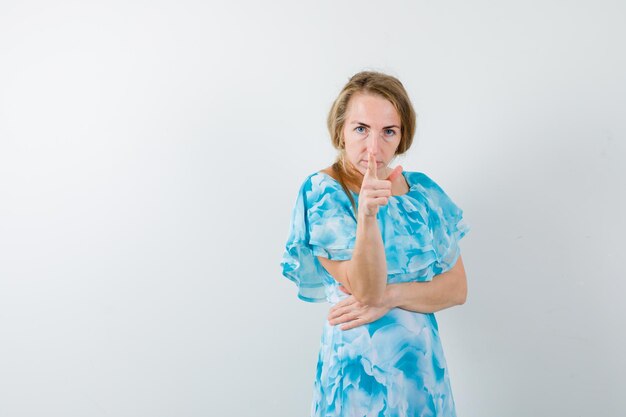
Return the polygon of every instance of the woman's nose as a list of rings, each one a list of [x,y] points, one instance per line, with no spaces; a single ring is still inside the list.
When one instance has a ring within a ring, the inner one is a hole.
[[[367,144],[368,148],[368,152],[370,152],[374,155],[376,155],[378,151],[378,135],[374,134],[376,133],[370,133],[368,136]]]

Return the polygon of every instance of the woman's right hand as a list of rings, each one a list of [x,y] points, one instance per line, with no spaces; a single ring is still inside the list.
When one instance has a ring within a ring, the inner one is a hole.
[[[368,166],[363,179],[361,189],[359,194],[358,215],[368,217],[374,217],[378,214],[379,207],[387,204],[389,198],[392,194],[392,180],[402,171],[402,167],[398,166],[391,172],[387,179],[378,179],[377,172],[376,160],[373,154],[369,152],[368,159]]]

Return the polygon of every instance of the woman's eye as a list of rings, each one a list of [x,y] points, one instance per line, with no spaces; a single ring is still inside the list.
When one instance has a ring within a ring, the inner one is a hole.
[[[395,135],[396,132],[392,129],[387,129],[387,134],[388,136],[392,136]]]
[[[365,133],[365,128],[362,126],[358,126],[354,129],[359,133]],[[359,130],[359,129],[363,129],[364,130]]]

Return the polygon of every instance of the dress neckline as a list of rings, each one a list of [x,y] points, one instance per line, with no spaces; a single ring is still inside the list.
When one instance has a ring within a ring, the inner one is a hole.
[[[408,191],[406,193],[398,195],[392,195],[389,197],[404,197],[409,195],[414,189],[415,185],[410,182],[407,175],[407,171],[402,171],[401,173],[403,176],[406,182],[408,187]],[[327,173],[322,171],[318,171],[317,174],[321,174],[329,178],[341,187],[341,183],[336,179]],[[349,190],[353,195],[357,196],[360,194],[350,190]]]

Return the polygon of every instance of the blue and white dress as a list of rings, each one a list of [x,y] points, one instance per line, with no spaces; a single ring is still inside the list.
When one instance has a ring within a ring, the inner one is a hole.
[[[456,417],[455,406],[435,315],[393,308],[384,316],[373,322],[347,330],[324,323],[314,384],[311,417],[343,416],[410,417],[421,416]],[[424,173],[404,171],[404,176],[410,186],[407,194],[391,197],[387,205],[380,207],[377,218],[385,249],[389,284],[417,281],[427,281],[453,267],[460,253],[459,240],[471,229],[462,219],[462,211],[434,181]],[[299,299],[310,302],[328,302],[334,304],[348,296],[338,288],[340,284],[320,265],[317,255],[333,260],[350,260],[355,243],[357,222],[349,199],[338,182],[326,173],[317,172],[308,176],[301,186],[292,215],[290,232],[281,264],[283,275],[297,284]],[[358,194],[352,194],[358,205]]]

